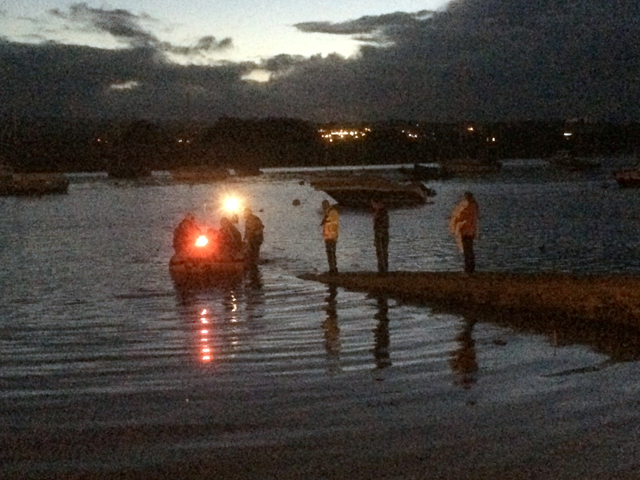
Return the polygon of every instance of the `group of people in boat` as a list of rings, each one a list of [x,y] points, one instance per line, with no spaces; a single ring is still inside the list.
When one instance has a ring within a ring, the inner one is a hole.
[[[250,265],[256,265],[259,259],[260,249],[263,242],[263,231],[264,227],[262,222],[248,206],[244,211],[245,232],[243,237],[238,228],[239,218],[235,214],[230,217],[223,216],[220,220],[219,228],[209,227],[198,223],[193,213],[188,213],[174,230],[173,245],[176,256],[188,259],[198,259],[222,262],[237,262],[244,261]]]

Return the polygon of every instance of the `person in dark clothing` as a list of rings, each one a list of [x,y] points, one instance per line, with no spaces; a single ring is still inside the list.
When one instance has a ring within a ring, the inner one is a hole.
[[[242,253],[243,246],[242,239],[242,235],[232,222],[226,217],[222,217],[220,221],[219,244],[220,256],[226,260],[234,260],[239,258]]]
[[[378,199],[374,199],[372,202],[372,208],[374,215],[374,241],[376,252],[379,273],[384,273],[388,272],[388,255],[389,233],[389,217],[388,212],[382,200]]]
[[[197,239],[201,234],[201,230],[196,221],[195,217],[192,213],[188,213],[182,221],[178,225],[174,231],[173,246],[177,255],[188,255],[192,253]]]
[[[250,208],[246,207],[244,211],[245,225],[245,229],[244,240],[246,251],[245,259],[249,265],[257,265],[259,259],[260,249],[263,242],[263,233],[264,227],[260,218],[253,214]]]

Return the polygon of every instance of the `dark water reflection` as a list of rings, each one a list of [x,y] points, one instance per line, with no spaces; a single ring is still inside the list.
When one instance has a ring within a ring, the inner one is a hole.
[[[425,305],[409,305],[298,279],[301,273],[327,270],[319,226],[321,194],[290,176],[266,176],[218,185],[175,186],[163,180],[142,184],[74,180],[67,196],[35,199],[0,198],[0,352],[3,360],[0,369],[0,473],[3,479],[26,475],[49,479],[62,472],[120,472],[134,468],[165,468],[188,461],[192,465],[216,459],[220,465],[254,465],[259,470],[235,477],[336,478],[410,477],[402,465],[421,466],[412,477],[471,478],[499,478],[496,472],[518,473],[516,466],[542,473],[534,478],[587,478],[595,470],[614,473],[636,464],[631,428],[640,416],[638,369],[640,338],[636,330],[557,322],[503,314],[441,311]],[[439,191],[432,205],[391,211],[390,269],[395,270],[461,270],[461,258],[447,231],[447,216],[462,190],[472,189],[482,206],[482,234],[477,244],[478,270],[640,273],[640,203],[635,192],[618,190],[608,175],[563,177],[526,169],[508,169],[495,178],[458,180],[430,185]],[[172,230],[187,209],[216,223],[215,199],[231,190],[245,195],[266,225],[262,265],[227,284],[174,284],[168,270]],[[366,212],[343,211],[337,256],[340,270],[376,270],[371,218]],[[605,420],[608,428],[597,436],[591,429]],[[344,462],[357,466],[362,475],[352,475]],[[560,450],[570,457],[547,461]],[[232,478],[233,466],[217,478]]]

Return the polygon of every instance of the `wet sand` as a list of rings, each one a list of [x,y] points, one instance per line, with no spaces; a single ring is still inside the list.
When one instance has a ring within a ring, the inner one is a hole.
[[[472,274],[445,272],[392,272],[385,274],[366,272],[349,272],[331,276],[327,274],[301,276],[307,280],[313,280],[355,291],[363,291],[375,295],[381,295],[408,301],[428,303],[456,311],[474,310],[499,311],[549,318],[601,322],[640,328],[640,277],[608,275],[604,276],[586,275],[580,276],[564,274],[516,274],[481,272]]]
[[[276,381],[282,399],[270,401],[268,410],[256,403],[253,410],[194,397],[190,407],[177,394],[164,396],[164,418],[129,420],[126,424],[50,430],[45,423],[34,427],[30,435],[2,432],[2,456],[11,458],[14,466],[2,478],[113,479],[192,479],[209,478],[232,479],[457,479],[638,479],[637,432],[637,402],[632,394],[607,399],[606,384],[593,388],[592,395],[601,399],[585,406],[583,399],[563,398],[563,392],[549,391],[524,396],[504,391],[503,398],[487,396],[477,403],[472,393],[455,396],[424,383],[415,385],[414,395],[396,395],[403,382],[390,379],[373,387],[367,382],[349,377],[327,391],[326,384],[306,385],[305,397],[331,399],[331,401],[292,402],[292,394],[283,393],[287,383],[293,392],[301,387],[293,382]],[[206,407],[213,413],[209,421],[173,423],[176,415],[185,416],[185,409]],[[137,401],[135,397],[113,399],[120,408]],[[74,406],[74,415],[86,416],[88,403]],[[600,421],[591,423],[581,418],[585,408]],[[39,475],[38,462],[44,462],[48,468]],[[613,378],[630,372],[613,371]],[[73,466],[77,458],[82,458],[82,466]]]

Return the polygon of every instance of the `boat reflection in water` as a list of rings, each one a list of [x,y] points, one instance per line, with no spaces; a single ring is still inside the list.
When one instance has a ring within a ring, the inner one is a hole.
[[[262,276],[258,267],[247,269],[244,275],[235,275],[224,278],[219,277],[205,282],[201,278],[190,282],[175,282],[178,304],[185,308],[185,317],[193,326],[196,360],[203,364],[214,364],[236,355],[242,346],[244,326],[264,315],[264,294],[262,290]]]
[[[199,344],[200,356],[203,363],[207,363],[211,361],[212,357],[210,337],[211,332],[209,330],[210,326],[210,322],[208,318],[208,313],[209,313],[207,309],[203,309],[201,313],[200,324],[201,322],[201,328],[200,333],[201,335]]]

